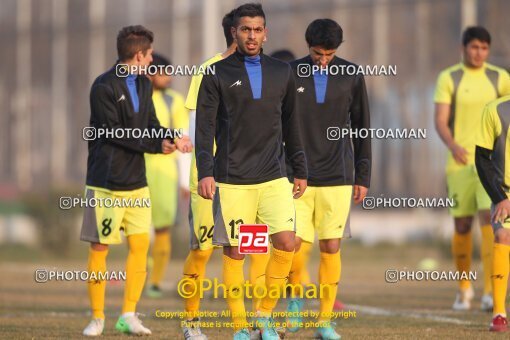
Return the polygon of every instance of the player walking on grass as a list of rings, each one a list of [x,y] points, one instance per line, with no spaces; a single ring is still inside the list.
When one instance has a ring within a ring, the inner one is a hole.
[[[472,249],[472,235],[471,231],[474,215],[478,212],[482,236],[481,253],[484,275],[484,290],[481,302],[481,310],[491,311],[493,307],[491,273],[494,234],[490,224],[490,200],[477,175],[474,163],[476,132],[480,123],[484,106],[491,101],[510,93],[510,78],[505,70],[486,63],[489,54],[491,39],[489,32],[484,27],[469,27],[464,32],[462,38],[463,61],[442,71],[439,76],[434,98],[435,104],[435,122],[438,133],[449,150],[446,171],[449,198],[455,199],[456,205],[449,210],[454,218],[455,229],[452,241],[452,252],[457,270],[461,272],[467,272],[471,269]],[[452,308],[456,310],[469,310],[475,293],[469,280],[460,280],[459,290]]]
[[[189,221],[190,225],[191,245],[190,252],[186,260],[183,274],[186,279],[200,280],[204,278],[206,267],[213,250],[212,238],[214,225],[212,209],[212,201],[203,198],[197,193],[198,179],[195,154],[193,152],[190,173],[190,186],[191,196]],[[185,310],[188,316],[188,321],[184,326],[183,331],[186,339],[206,339],[205,335],[201,333],[199,320],[196,316],[199,310],[200,304],[199,291],[185,298]],[[208,66],[231,55],[236,50],[237,46],[232,36],[231,29],[233,23],[234,9],[230,13],[226,14],[222,21],[223,30],[227,46],[227,50],[214,56],[205,62],[202,66]],[[250,256],[249,280],[255,286],[265,285],[265,271],[269,258],[269,254],[254,254]],[[191,139],[194,143],[197,98],[202,78],[201,74],[193,76],[186,101],[186,106],[190,111],[190,129]],[[254,296],[252,306],[255,311],[261,300]]]
[[[320,326],[317,330],[316,336],[322,339],[334,340],[341,338],[333,328],[330,317],[337,294],[337,288],[341,273],[340,243],[342,238],[350,236],[348,222],[352,197],[357,205],[366,195],[370,184],[371,162],[371,138],[341,137],[335,139],[328,129],[344,128],[355,131],[370,128],[370,117],[368,99],[363,75],[328,75],[328,67],[355,65],[334,55],[343,40],[343,30],[335,21],[328,19],[316,19],[308,26],[305,36],[310,55],[290,63],[296,75],[297,101],[301,121],[301,133],[308,164],[308,187],[301,199],[295,201],[297,230],[296,237],[296,250],[291,269],[290,281],[297,284],[301,282],[300,274],[306,258],[302,252],[308,252],[317,231],[320,251],[319,282],[324,288],[325,296],[320,297]],[[299,315],[303,308],[302,291],[296,286],[287,308],[288,314],[297,316],[288,318],[288,331],[295,332],[300,328],[296,325],[302,321]],[[300,70],[305,64],[311,69],[313,65],[319,66],[319,70],[307,76],[302,75]],[[294,177],[290,166],[288,171],[290,182]]]
[[[213,251],[212,236],[213,234],[214,222],[212,211],[212,201],[205,199],[198,195],[197,191],[198,183],[198,177],[195,153],[193,153],[190,170],[190,208],[189,215],[190,237],[190,251],[186,259],[183,270],[183,275],[185,279],[190,279],[198,281],[204,279],[207,265]],[[198,315],[200,308],[200,295],[198,290],[184,298],[185,311],[187,314],[187,321],[183,327],[184,339],[203,340],[207,339],[206,335],[201,332]],[[193,144],[195,144],[195,127],[197,100],[199,90],[203,76],[202,74],[193,75],[185,104],[186,108],[190,111],[189,117],[190,137]],[[231,55],[235,50],[237,46],[234,41],[230,30],[233,25],[234,9],[223,17],[222,21],[222,25],[227,47],[226,51],[217,54],[203,63],[202,66],[208,66]]]
[[[155,232],[154,242],[152,248],[152,270],[150,271],[149,286],[146,293],[149,297],[159,298],[163,295],[160,288],[171,254],[171,228],[175,223],[178,203],[179,181],[177,161],[179,154],[173,152],[172,155],[152,154],[145,154],[145,161],[148,185],[150,193],[152,216],[152,222]],[[152,98],[157,119],[164,128],[180,129],[184,132],[188,130],[188,114],[184,104],[184,97],[179,93],[169,88],[172,76],[162,73],[148,76],[152,83],[153,89]],[[172,64],[165,56],[153,54],[153,60],[151,64],[162,68]]]
[[[230,287],[244,285],[243,263],[245,257],[237,251],[239,224],[267,223],[272,244],[272,250],[265,274],[266,290],[282,288],[288,277],[294,251],[295,215],[293,197],[298,198],[305,192],[307,174],[306,161],[299,134],[299,124],[295,102],[295,82],[290,65],[264,55],[261,48],[266,36],[265,15],[260,4],[244,4],[235,11],[232,33],[237,44],[237,52],[215,64],[215,75],[205,75],[199,91],[197,108],[196,153],[199,183],[198,194],[206,199],[213,199],[214,219],[213,244],[223,246],[223,279],[227,289],[227,303],[233,315],[235,332],[234,339],[250,339],[245,315],[244,297],[236,298],[239,294],[231,294]],[[257,322],[263,339],[279,339],[270,317],[278,299],[266,295],[259,304]],[[289,189],[286,178],[284,144],[291,161],[295,177],[293,191]],[[212,154],[215,140],[217,148],[216,153]]]
[[[129,252],[126,265],[126,280],[122,313],[114,327],[121,332],[139,335],[149,335],[151,331],[143,325],[135,313],[137,304],[145,282],[147,253],[149,245],[149,233],[151,221],[151,208],[139,205],[130,207],[87,207],[84,214],[80,239],[91,243],[88,262],[88,271],[98,274],[106,272],[106,261],[109,245],[121,243],[121,229],[127,237]],[[145,172],[144,153],[171,153],[175,148],[183,152],[191,152],[191,144],[188,139],[165,140],[154,138],[118,138],[106,136],[87,142],[89,152],[87,166],[86,197],[115,200],[122,199],[140,200],[149,198]],[[163,130],[156,117],[152,100],[152,87],[149,79],[142,75],[130,74],[126,77],[118,77],[115,66],[94,80],[90,95],[91,114],[90,126],[94,128],[120,129]],[[122,28],[117,37],[118,64],[141,67],[148,66],[152,60],[153,33],[142,26],[130,26]],[[87,282],[88,292],[92,310],[92,320],[82,333],[87,336],[97,336],[102,334],[105,320],[104,307],[106,282],[101,280]]]
[[[479,177],[492,202],[492,216],[491,220],[495,238],[493,247],[492,276],[493,296],[494,302],[493,319],[489,330],[498,332],[508,331],[505,303],[509,273],[510,243],[510,202],[509,198],[510,186],[510,151],[508,147],[510,140],[508,133],[510,126],[510,96],[505,96],[487,105],[483,114],[481,128],[476,144],[475,162]]]

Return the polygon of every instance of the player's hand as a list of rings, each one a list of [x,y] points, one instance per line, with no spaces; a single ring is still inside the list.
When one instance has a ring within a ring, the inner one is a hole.
[[[211,201],[214,197],[214,194],[216,189],[214,177],[210,176],[211,177],[205,177],[200,180],[198,184],[198,194],[205,199],[211,199]]]
[[[466,149],[465,149],[461,146],[455,143],[449,148],[452,154],[452,155],[456,162],[463,165],[467,164],[467,155],[468,153]]]
[[[360,185],[354,185],[353,188],[353,196],[355,204],[357,204],[361,203],[366,196],[368,192],[368,188],[365,187]]]
[[[174,143],[179,151],[183,153],[189,153],[193,150],[193,146],[189,137],[189,136],[184,135],[182,138],[176,138],[174,141]]]
[[[297,199],[301,197],[304,193],[307,187],[307,180],[305,179],[300,179],[294,178],[294,184],[292,192],[294,200],[295,199]]]
[[[510,216],[510,201],[509,199],[505,199],[499,203],[495,206],[494,213],[492,217],[492,221],[496,223],[500,223],[503,224],[507,218],[508,217]]]
[[[172,143],[168,140],[163,140],[162,143],[162,150],[163,154],[169,154],[173,153],[176,149],[176,145]]]

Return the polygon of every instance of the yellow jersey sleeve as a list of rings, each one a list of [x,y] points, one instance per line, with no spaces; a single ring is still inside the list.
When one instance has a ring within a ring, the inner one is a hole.
[[[188,111],[185,106],[184,97],[180,93],[176,91],[171,89],[167,89],[166,91],[171,97],[172,95],[173,101],[171,111],[173,126],[175,128],[181,128],[188,131],[189,126],[189,122]]]
[[[154,90],[152,98],[154,107],[155,108],[156,116],[159,122],[162,127],[169,128],[171,119],[170,114],[170,109],[167,104],[164,98],[164,92],[161,90]]]
[[[447,104],[451,104],[454,87],[453,80],[451,77],[450,72],[446,71],[442,71],[438,77],[437,83],[434,96],[434,102],[437,103]]]
[[[195,74],[192,78],[185,104],[186,109],[191,110],[196,110],[198,95],[201,83],[203,76],[202,74]],[[193,151],[192,156],[190,172],[190,177],[189,186],[191,191],[195,191],[198,186],[198,174],[196,164],[195,151]],[[222,55],[223,54],[219,53],[214,56],[202,64],[202,66],[209,66],[222,59]],[[188,121],[188,127],[189,125],[189,119]]]
[[[198,94],[200,86],[203,76],[202,74],[198,74],[193,76],[191,82],[185,103],[185,107],[189,110],[196,110],[196,109]]]
[[[499,82],[498,87],[499,95],[502,96],[510,95],[510,76],[506,70],[501,70],[500,73]]]
[[[482,117],[481,127],[479,131],[477,140],[476,144],[479,146],[489,150],[493,150],[495,140],[501,133],[502,126],[497,112],[497,104],[499,104],[499,100],[486,105]]]
[[[199,73],[193,76],[191,82],[186,99],[185,103],[185,107],[189,110],[196,110],[198,94],[203,76],[203,74]],[[201,67],[205,67],[209,66],[222,59],[222,55],[223,54],[219,53],[209,59],[202,64]]]

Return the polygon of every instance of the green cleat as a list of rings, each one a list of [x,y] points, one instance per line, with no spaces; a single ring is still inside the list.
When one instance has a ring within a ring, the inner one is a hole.
[[[289,301],[286,312],[290,315],[287,316],[286,322],[288,331],[293,333],[298,331],[302,322],[302,318],[300,314],[301,314],[304,303],[302,299],[298,298],[293,298]]]
[[[162,298],[163,295],[161,289],[156,285],[151,285],[146,291],[146,295],[150,298],[156,298],[154,299]]]
[[[133,315],[125,317],[124,316],[120,316],[115,326],[116,330],[117,330],[123,333],[135,335],[150,335],[152,334],[150,330],[142,325],[137,313]]]
[[[334,326],[336,326],[336,323],[332,322],[327,322],[320,326],[319,326],[316,332],[316,337],[323,340],[340,340],[341,336],[335,331]]]

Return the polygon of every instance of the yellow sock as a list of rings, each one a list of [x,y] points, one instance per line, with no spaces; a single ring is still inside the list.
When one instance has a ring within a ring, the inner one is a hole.
[[[303,266],[301,270],[301,284],[305,286],[311,283],[310,275],[308,269],[308,264],[310,257],[313,244],[312,243],[303,241],[301,244],[300,251],[304,252],[303,253],[304,260],[303,261]]]
[[[239,260],[233,259],[223,254],[223,276],[224,282],[227,288],[227,304],[232,314],[232,318],[234,325],[234,330],[237,331],[247,327],[246,312],[244,302],[244,295],[243,286],[245,282],[243,268],[244,264],[244,260]],[[231,291],[231,286],[236,286],[242,290],[240,291]],[[231,293],[236,295],[232,297]]]
[[[266,270],[266,288],[268,293],[262,300],[258,310],[261,316],[270,316],[272,311],[278,302],[278,297],[272,296],[270,292],[275,290],[275,287],[283,288],[283,287],[287,282],[288,277],[291,267],[294,254],[294,251],[289,252],[272,248],[271,255]]]
[[[454,258],[456,265],[457,271],[461,272],[469,272],[471,266],[472,250],[472,232],[461,234],[455,231],[453,236],[452,243],[452,254]],[[458,287],[462,290],[469,289],[471,285],[470,280],[461,280]]]
[[[150,276],[150,282],[152,285],[159,286],[162,280],[168,263],[170,259],[171,245],[171,235],[169,231],[165,232],[159,232],[155,233],[155,238],[152,251],[153,267]]]
[[[490,224],[481,227],[482,240],[481,247],[481,255],[483,267],[484,279],[484,295],[492,293],[492,282],[491,278],[492,270],[492,262],[494,243],[494,235],[492,227]]]
[[[325,322],[330,321],[331,317],[330,317],[336,298],[338,285],[341,274],[341,263],[340,250],[334,254],[320,252],[320,256],[319,275],[320,291],[322,295],[320,299],[320,311],[319,322]]]
[[[150,241],[149,238],[149,234],[135,234],[127,237],[129,246],[129,251],[126,264],[126,280],[122,313],[135,312],[137,303],[142,292],[146,277],[147,255]]]
[[[183,274],[184,278],[187,278],[197,280],[199,282],[204,279],[206,270],[206,266],[213,252],[213,248],[206,250],[202,250],[198,249],[190,251],[184,265]],[[184,298],[185,311],[188,313],[187,317],[192,318],[197,317],[200,305],[200,294],[198,290],[195,290],[195,294],[188,298]]]
[[[501,314],[506,316],[505,302],[508,282],[509,270],[510,266],[509,262],[510,246],[502,244],[496,243],[495,242],[493,250],[492,285],[493,289],[493,300],[494,302],[493,315]]]
[[[255,291],[262,292],[262,289],[257,287],[263,287],[265,284],[265,273],[267,265],[269,260],[270,254],[252,254],[250,257],[250,267],[249,274],[250,282],[253,286],[252,291],[253,291],[252,306],[252,310],[255,311],[257,310],[260,304],[261,299],[256,297]]]
[[[289,275],[289,283],[293,285],[293,290],[291,293],[292,297],[302,297],[304,293],[303,288],[301,284],[303,271],[304,270],[305,254],[306,251],[304,246],[306,242],[302,241],[300,248],[296,253],[295,251],[292,261],[292,263]]]
[[[95,318],[105,319],[104,310],[105,295],[106,281],[104,280],[92,281],[87,281],[88,293],[90,302],[92,309],[92,316],[95,320]],[[95,272],[96,276],[100,273],[106,272],[106,258],[108,253],[108,249],[102,251],[98,251],[90,248],[89,252],[88,265],[88,272],[90,273]]]

